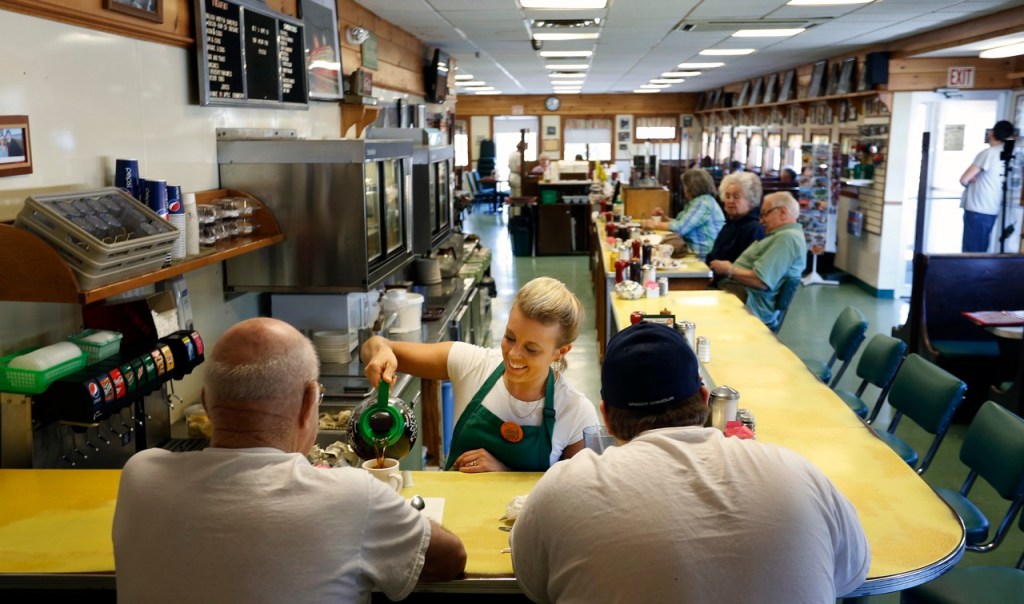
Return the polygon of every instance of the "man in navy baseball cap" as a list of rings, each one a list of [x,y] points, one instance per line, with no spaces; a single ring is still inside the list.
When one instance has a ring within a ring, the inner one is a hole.
[[[602,367],[602,408],[608,429],[623,444],[597,453],[588,449],[549,468],[531,491],[513,527],[510,538],[515,577],[526,595],[535,602],[832,602],[861,585],[870,566],[870,550],[854,508],[816,467],[795,453],[767,443],[726,437],[720,430],[704,426],[708,413],[708,390],[700,381],[696,357],[683,336],[665,325],[642,322],[620,331],[609,341]],[[772,400],[757,400],[758,405],[772,405]]]

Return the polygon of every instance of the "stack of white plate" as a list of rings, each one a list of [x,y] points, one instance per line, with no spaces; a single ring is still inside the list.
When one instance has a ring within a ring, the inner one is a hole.
[[[416,282],[425,285],[432,285],[441,283],[442,278],[438,258],[430,257],[432,258],[416,258],[415,267]]]
[[[313,333],[313,341],[321,362],[324,363],[347,363],[351,361],[352,335],[348,331],[333,330],[329,331],[318,331]]]

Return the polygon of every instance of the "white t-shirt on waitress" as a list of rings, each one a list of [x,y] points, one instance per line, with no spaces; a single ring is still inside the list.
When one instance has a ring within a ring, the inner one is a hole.
[[[503,360],[501,350],[484,348],[460,342],[453,342],[447,361],[449,377],[452,381],[456,422],[477,392],[494,370]],[[596,409],[592,402],[568,383],[564,377],[560,377],[555,381],[554,396],[555,422],[552,438],[552,448],[550,459],[552,465],[560,459],[566,446],[581,440],[584,427],[598,424]],[[519,401],[511,396],[504,384],[504,380],[499,379],[482,402],[483,406],[504,421],[511,421],[524,426],[538,426],[542,424],[544,403],[535,401]],[[524,418],[513,412],[513,403],[516,412],[522,413],[525,408],[535,407],[529,415]]]

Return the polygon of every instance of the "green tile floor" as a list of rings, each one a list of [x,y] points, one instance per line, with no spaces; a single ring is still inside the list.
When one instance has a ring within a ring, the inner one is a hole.
[[[492,342],[496,345],[500,341],[513,297],[519,286],[537,276],[550,276],[563,281],[580,299],[588,313],[583,329],[567,359],[569,366],[566,378],[596,404],[600,399],[600,376],[593,314],[594,304],[588,256],[513,257],[507,227],[507,213],[488,213],[478,205],[472,213],[465,216],[464,231],[478,235],[484,245],[492,250],[491,276],[495,279],[498,294],[492,305]],[[905,301],[878,299],[852,283],[836,286],[818,285],[799,289],[778,337],[799,356],[827,361],[831,354],[827,336],[838,313],[849,304],[858,308],[869,320],[868,340],[875,333],[889,334],[892,327],[903,322],[907,311]],[[924,478],[932,486],[958,489],[966,475],[966,468],[959,462],[958,454],[966,426],[953,425]],[[1013,566],[1024,551],[1024,535],[1015,525],[1002,545],[993,552],[986,554],[966,553],[960,565],[965,566],[993,565]],[[979,480],[972,490],[972,498],[995,524],[1009,506],[986,482]],[[897,432],[923,454],[933,437],[908,420],[903,420]],[[859,383],[854,371],[859,352],[840,383],[840,387],[854,391]],[[898,603],[896,593],[871,597],[872,603]],[[886,404],[875,423],[884,429],[890,415]],[[870,385],[864,399],[872,402],[879,392]]]

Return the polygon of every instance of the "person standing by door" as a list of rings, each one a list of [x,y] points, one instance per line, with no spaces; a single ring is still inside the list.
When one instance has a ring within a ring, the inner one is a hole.
[[[999,213],[1002,200],[1002,188],[1003,168],[1000,156],[1004,143],[1014,135],[1014,127],[1010,121],[1002,120],[997,122],[988,134],[989,147],[979,153],[961,177],[960,182],[965,188],[960,206],[964,209],[962,248],[962,252],[988,252],[992,229]]]

